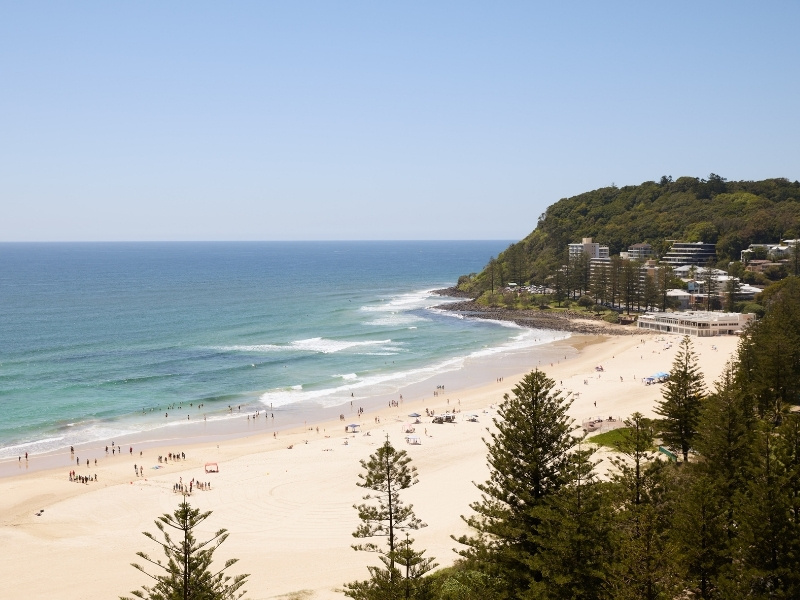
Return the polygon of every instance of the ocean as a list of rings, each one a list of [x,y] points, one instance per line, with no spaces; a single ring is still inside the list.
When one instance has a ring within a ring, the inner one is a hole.
[[[93,243],[0,244],[0,460],[14,458],[25,452],[39,454],[136,435],[157,439],[169,437],[168,429],[189,420],[219,421],[241,416],[241,412],[267,411],[278,415],[317,408],[336,410],[357,398],[359,404],[384,401],[416,386],[429,386],[462,369],[468,361],[491,355],[508,355],[566,336],[562,333],[522,329],[511,324],[468,319],[432,307],[449,301],[430,292],[454,284],[459,275],[478,271],[510,241],[377,241],[371,242]]]

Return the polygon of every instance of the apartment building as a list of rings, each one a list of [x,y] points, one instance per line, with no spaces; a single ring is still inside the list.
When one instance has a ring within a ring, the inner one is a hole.
[[[700,242],[693,243],[683,242],[673,242],[669,251],[662,257],[661,262],[675,267],[683,265],[705,265],[711,260],[716,261],[716,244]]]

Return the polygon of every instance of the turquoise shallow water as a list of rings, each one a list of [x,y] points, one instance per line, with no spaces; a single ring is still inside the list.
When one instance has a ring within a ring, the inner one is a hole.
[[[165,426],[151,415],[201,403],[208,418],[223,418],[229,405],[276,410],[307,404],[329,407],[346,404],[353,394],[360,398],[390,394],[437,374],[459,369],[466,359],[530,346],[547,340],[546,334],[500,324],[463,319],[429,308],[446,301],[429,290],[453,285],[459,275],[478,270],[508,245],[507,241],[437,242],[116,243],[112,244],[0,244],[0,459],[18,456],[21,451],[42,452]]]

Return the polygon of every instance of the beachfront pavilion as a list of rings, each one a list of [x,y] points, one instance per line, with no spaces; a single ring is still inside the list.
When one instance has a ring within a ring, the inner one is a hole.
[[[637,324],[639,328],[648,329],[663,333],[686,335],[701,337],[708,337],[724,335],[732,335],[741,332],[745,325],[756,317],[752,314],[695,311],[672,313],[646,313],[639,317]]]

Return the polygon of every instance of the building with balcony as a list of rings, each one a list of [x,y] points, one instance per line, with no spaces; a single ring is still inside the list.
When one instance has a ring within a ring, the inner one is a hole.
[[[638,243],[629,247],[627,253],[629,260],[644,261],[651,259],[653,255],[652,245],[645,243]]]
[[[700,242],[693,243],[683,242],[674,242],[668,252],[662,257],[661,262],[676,267],[684,265],[704,265],[710,261],[716,261],[716,244]]]
[[[672,313],[646,313],[640,316],[637,322],[637,327],[663,333],[694,336],[699,337],[709,337],[723,335],[731,335],[740,333],[747,324],[755,318],[755,314],[695,311]]]

